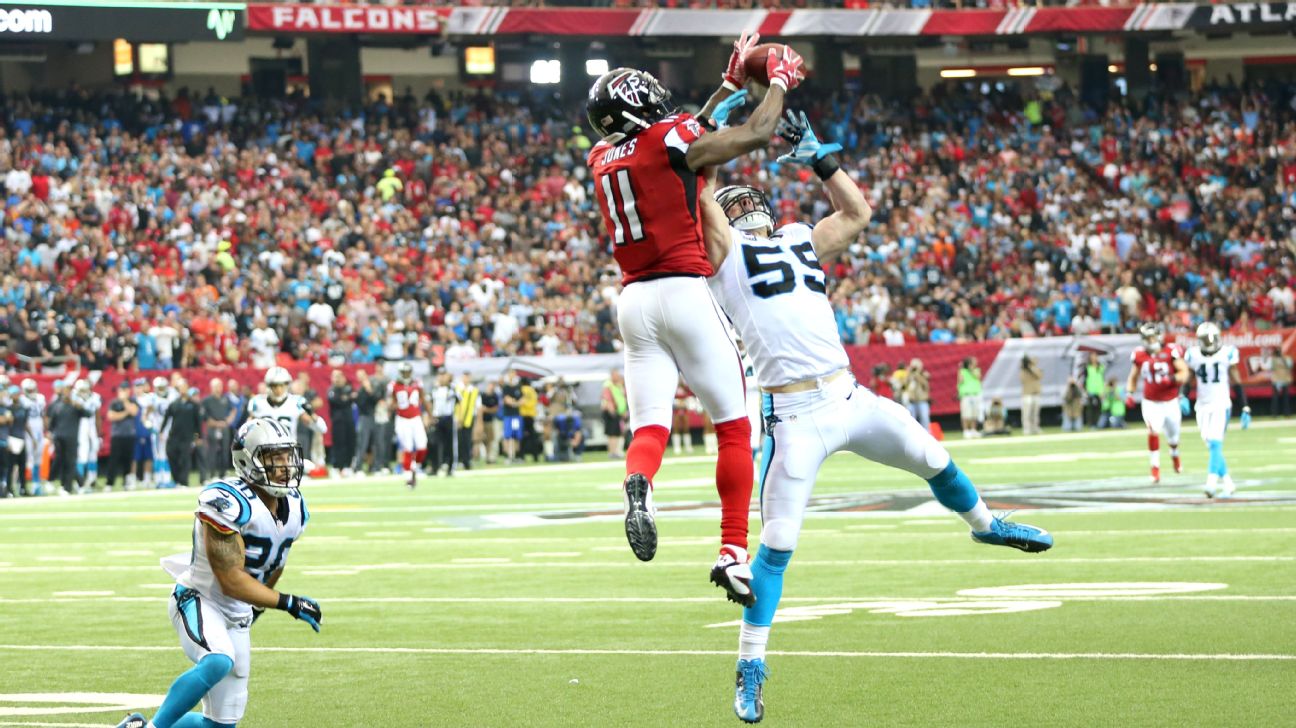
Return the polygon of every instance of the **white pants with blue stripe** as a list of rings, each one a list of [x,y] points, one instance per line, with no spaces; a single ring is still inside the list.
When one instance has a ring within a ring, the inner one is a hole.
[[[927,481],[945,469],[951,460],[947,450],[900,405],[856,384],[849,374],[814,390],[789,394],[762,394],[762,405],[768,423],[761,465],[762,543],[773,550],[793,551],[820,466],[829,455],[841,451],[849,451],[876,462],[910,472]]]
[[[234,725],[242,719],[247,706],[250,669],[250,619],[237,622],[229,620],[214,606],[191,589],[187,589],[187,598],[178,598],[183,587],[178,587],[176,593],[169,601],[169,614],[174,627],[179,635],[181,647],[188,658],[196,664],[209,654],[222,654],[233,660],[233,669],[202,698],[203,715],[214,722]]]

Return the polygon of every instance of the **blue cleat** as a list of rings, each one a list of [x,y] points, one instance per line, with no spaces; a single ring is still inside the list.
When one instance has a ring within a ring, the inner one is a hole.
[[[984,532],[972,532],[971,536],[974,541],[985,544],[1013,547],[1023,551],[1033,553],[1046,551],[1053,546],[1053,538],[1047,531],[1030,525],[1006,521],[996,516],[991,525],[991,530]]]
[[[739,660],[737,664],[734,710],[738,718],[747,723],[757,723],[762,720],[764,711],[762,692],[763,683],[768,679],[768,669],[763,659],[754,659],[750,660]]]
[[[146,728],[148,721],[141,713],[135,712],[125,717],[123,721],[118,724],[116,728]]]

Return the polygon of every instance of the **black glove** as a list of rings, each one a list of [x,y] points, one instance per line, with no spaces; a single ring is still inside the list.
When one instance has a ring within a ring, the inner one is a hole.
[[[304,621],[312,627],[316,632],[320,632],[320,624],[322,620],[322,611],[318,603],[309,597],[281,594],[276,608],[287,612],[295,618]]]

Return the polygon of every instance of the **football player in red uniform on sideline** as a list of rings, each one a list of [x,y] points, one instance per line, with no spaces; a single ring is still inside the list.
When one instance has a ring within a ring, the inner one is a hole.
[[[1183,358],[1183,350],[1176,344],[1164,345],[1162,331],[1158,325],[1150,322],[1142,325],[1140,331],[1144,344],[1135,349],[1132,355],[1133,364],[1127,382],[1127,408],[1133,408],[1136,379],[1141,378],[1143,382],[1142,416],[1148,428],[1148,446],[1150,453],[1152,484],[1160,483],[1160,435],[1166,434],[1175,473],[1182,472],[1179,449],[1182,415],[1180,389],[1187,380],[1189,372]]]
[[[390,383],[389,392],[394,412],[394,432],[401,455],[401,464],[406,474],[406,485],[413,490],[417,484],[417,474],[427,455],[428,441],[424,416],[426,406],[420,382],[414,378],[412,364],[403,361],[398,370],[398,379]]]
[[[613,253],[622,271],[624,288],[618,303],[618,322],[625,345],[625,369],[632,441],[626,455],[626,478],[623,485],[628,543],[640,561],[652,560],[657,546],[651,483],[661,465],[672,422],[672,403],[680,374],[714,421],[719,444],[715,479],[721,503],[721,551],[709,577],[733,602],[753,604],[746,547],[753,475],[742,363],[722,315],[708,291],[706,280],[713,272],[704,244],[699,200],[708,169],[768,145],[782,113],[784,95],[801,82],[801,58],[785,46],[770,49],[766,57],[769,91],[744,124],[704,134],[706,117],[747,81],[744,59],[759,37],[745,34],[736,43],[720,87],[697,117],[675,111],[668,92],[650,73],[622,67],[600,76],[589,92],[586,115],[601,139],[587,157]]]

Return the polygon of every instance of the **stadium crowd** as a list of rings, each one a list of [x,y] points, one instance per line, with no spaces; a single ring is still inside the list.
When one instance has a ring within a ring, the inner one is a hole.
[[[63,92],[6,99],[0,138],[0,177],[5,193],[0,285],[0,351],[10,367],[56,357],[76,357],[84,368],[142,370],[234,364],[265,368],[285,359],[338,364],[420,357],[438,365],[457,358],[616,351],[617,270],[606,249],[583,156],[591,144],[576,110],[545,101],[459,95],[383,100],[353,114],[323,115],[303,100],[265,102],[186,93],[162,100]],[[1065,87],[1045,93],[949,84],[905,102],[847,93],[802,95],[822,135],[845,144],[848,165],[875,207],[874,221],[848,258],[831,263],[832,299],[847,343],[947,342],[1130,329],[1140,319],[1159,318],[1178,331],[1211,317],[1227,327],[1296,325],[1293,209],[1296,202],[1296,126],[1291,87],[1212,88],[1187,99],[1110,105],[1104,114],[1087,113]],[[733,163],[723,174],[761,184],[782,219],[818,219],[829,210],[821,188],[805,173],[776,162],[777,149]]]

